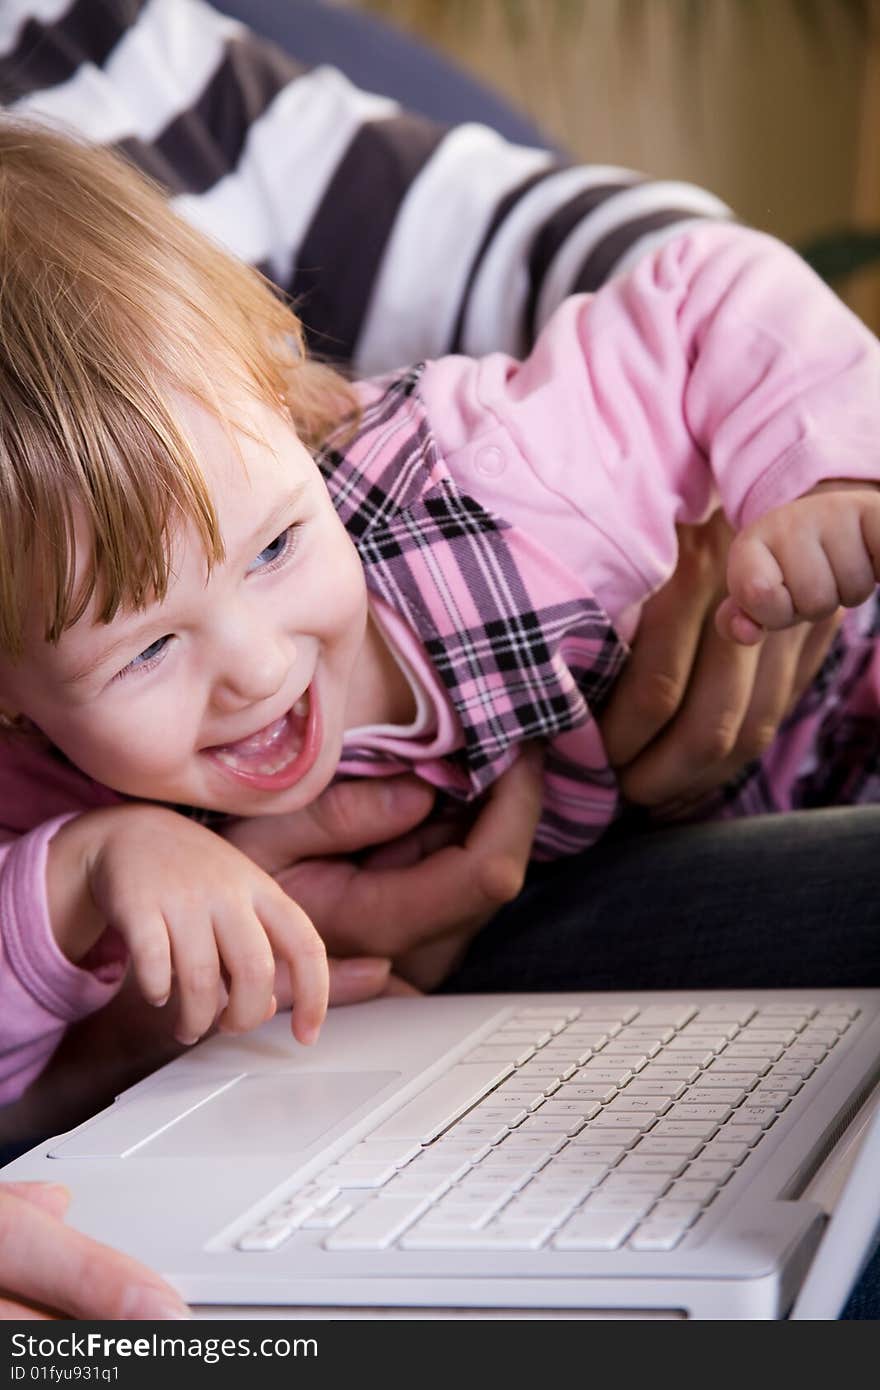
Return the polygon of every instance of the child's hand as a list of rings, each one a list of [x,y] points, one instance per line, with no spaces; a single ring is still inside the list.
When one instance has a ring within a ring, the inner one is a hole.
[[[803,621],[816,622],[831,615],[839,606],[854,607],[869,598],[880,577],[880,490],[869,483],[834,481],[823,483],[804,496],[770,511],[739,534],[730,547],[727,574],[729,596],[720,604],[715,621],[721,635],[748,646],[761,640],[765,631],[786,628]]]
[[[101,927],[114,926],[127,943],[138,985],[151,1004],[163,1005],[175,984],[179,1000],[176,1035],[181,1042],[193,1043],[211,1027],[220,1008],[219,1027],[232,1033],[255,1028],[275,1013],[275,957],[288,965],[293,1002],[292,1028],[299,1042],[313,1043],[328,1006],[328,971],[324,945],[305,914],[269,875],[217,834],[163,807],[139,804],[96,813],[69,823],[71,836],[79,836],[78,857]],[[55,838],[63,856],[66,825]],[[69,944],[57,933],[62,950]],[[83,952],[67,950],[73,960]]]

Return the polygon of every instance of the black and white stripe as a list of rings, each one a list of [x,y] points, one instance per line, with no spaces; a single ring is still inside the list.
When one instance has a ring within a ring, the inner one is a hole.
[[[317,349],[368,374],[451,350],[479,354],[500,348],[521,355],[566,293],[595,288],[654,242],[694,218],[730,216],[722,202],[690,184],[648,181],[627,170],[597,166],[569,167],[547,151],[516,147],[485,127],[467,124],[447,129],[406,113],[393,101],[357,90],[334,68],[305,69],[288,55],[200,0],[4,0],[0,6],[0,97],[11,110],[64,123],[93,141],[115,145],[169,189],[178,211],[241,257],[259,266],[295,298]]]

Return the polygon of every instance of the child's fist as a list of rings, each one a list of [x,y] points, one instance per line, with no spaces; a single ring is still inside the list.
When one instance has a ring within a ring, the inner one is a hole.
[[[765,514],[736,537],[729,551],[727,575],[729,596],[719,607],[715,622],[721,635],[747,645],[758,642],[766,630],[778,630],[805,621],[817,622],[833,613],[839,606],[856,607],[870,596],[880,576],[880,490],[870,483],[835,481],[823,483],[806,495]]]

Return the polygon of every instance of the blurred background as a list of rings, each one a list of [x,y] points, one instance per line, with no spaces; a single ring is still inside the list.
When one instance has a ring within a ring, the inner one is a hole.
[[[553,143],[583,160],[642,169],[655,176],[694,181],[716,192],[747,222],[777,234],[798,247],[875,330],[880,332],[880,0],[335,0],[339,4],[367,11],[434,47],[526,112]]]

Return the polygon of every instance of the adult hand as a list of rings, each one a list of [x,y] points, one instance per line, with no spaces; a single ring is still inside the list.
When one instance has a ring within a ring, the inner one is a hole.
[[[225,829],[227,837],[268,871],[306,912],[324,938],[331,956],[374,954],[394,960],[397,973],[422,990],[434,987],[464,952],[472,938],[503,904],[515,896],[522,885],[541,808],[542,782],[540,749],[530,746],[490,790],[483,806],[465,821],[426,820],[434,801],[430,788],[410,777],[338,783],[299,815],[244,819]],[[344,857],[378,844],[382,847],[356,861]]]
[[[715,629],[714,614],[726,591],[727,552],[734,532],[721,512],[716,512],[702,527],[678,527],[679,561],[673,577],[646,603],[630,659],[599,722],[609,760],[617,772],[624,796],[631,802],[655,808],[666,815],[679,813],[728,780],[769,746],[783,718],[791,710],[820,667],[841,618],[839,612],[817,624],[804,623],[783,632],[768,634],[759,644],[747,647],[727,640]]]
[[[158,1276],[129,1257],[97,1243],[62,1224],[70,1194],[60,1185],[41,1183],[5,1183],[0,1186],[0,1317],[4,1320],[35,1320],[67,1315],[86,1320],[121,1319],[159,1320],[187,1318],[190,1312],[175,1292]]]

